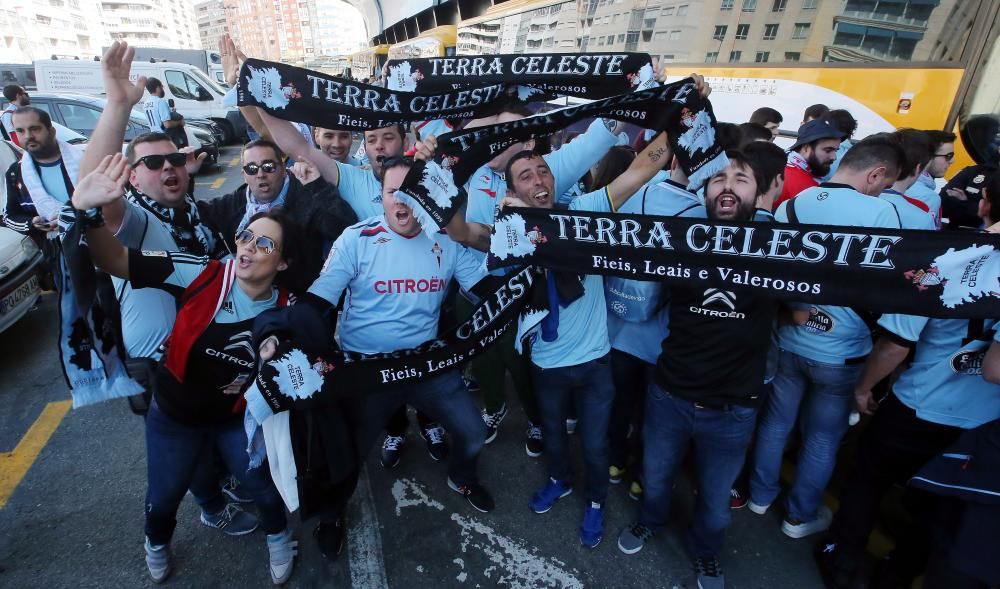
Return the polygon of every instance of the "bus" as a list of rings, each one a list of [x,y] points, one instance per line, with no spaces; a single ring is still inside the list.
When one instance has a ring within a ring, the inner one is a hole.
[[[413,38],[392,45],[388,51],[388,60],[414,58],[449,57],[456,55],[456,47],[457,27],[453,25],[443,25],[428,30]]]
[[[974,115],[1000,113],[1000,44],[998,40],[1000,0],[845,0],[831,3],[817,0],[673,0],[654,4],[641,0],[514,0],[493,6],[482,15],[458,24],[458,55],[507,53],[636,51],[650,54],[658,71],[670,82],[695,71],[708,77],[713,87],[712,100],[720,120],[743,123],[758,106],[774,107],[785,117],[780,129],[787,143],[795,135],[806,107],[816,103],[849,110],[860,122],[856,137],[903,127],[956,130]],[[958,145],[952,173],[972,163],[970,155]]]
[[[366,78],[372,79],[381,72],[382,68],[387,61],[389,48],[389,44],[379,44],[350,55],[350,62],[351,74],[355,79],[362,80]]]

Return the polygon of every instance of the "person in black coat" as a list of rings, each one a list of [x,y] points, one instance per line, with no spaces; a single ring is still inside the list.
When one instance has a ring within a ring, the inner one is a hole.
[[[259,139],[245,144],[241,154],[244,183],[233,192],[214,200],[197,202],[202,222],[221,233],[232,249],[234,237],[254,214],[279,206],[304,228],[303,238],[306,248],[301,268],[303,277],[310,281],[318,275],[331,245],[344,229],[357,221],[356,216],[350,207],[340,199],[336,187],[324,181],[313,167],[305,163],[296,164],[300,178],[285,168],[279,149],[270,141]]]

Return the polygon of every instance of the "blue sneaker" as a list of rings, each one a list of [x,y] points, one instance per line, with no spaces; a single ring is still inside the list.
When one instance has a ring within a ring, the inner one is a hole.
[[[594,548],[599,545],[603,537],[603,524],[604,520],[602,506],[599,502],[590,502],[585,511],[579,534],[580,541],[585,546],[589,548]]]
[[[533,495],[530,504],[531,509],[536,513],[541,514],[549,511],[557,500],[571,494],[572,487],[554,479],[550,478],[545,487]]]

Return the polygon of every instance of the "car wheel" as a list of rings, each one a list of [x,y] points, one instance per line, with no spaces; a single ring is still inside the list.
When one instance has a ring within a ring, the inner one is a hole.
[[[232,143],[235,141],[236,137],[235,131],[232,125],[227,120],[221,119],[211,119],[220,126],[223,132],[223,137],[222,144],[227,145]]]

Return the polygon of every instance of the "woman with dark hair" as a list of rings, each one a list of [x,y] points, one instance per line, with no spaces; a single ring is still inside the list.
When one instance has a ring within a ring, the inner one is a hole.
[[[254,215],[236,237],[236,257],[223,262],[180,252],[130,250],[121,245],[103,223],[99,208],[121,198],[128,171],[126,159],[117,154],[105,157],[96,170],[80,181],[71,200],[79,221],[86,226],[89,249],[94,265],[114,276],[128,280],[134,288],[158,288],[178,298],[178,315],[156,374],[153,400],[146,418],[146,435],[148,482],[145,531],[146,562],[153,582],[161,582],[170,574],[169,545],[176,523],[175,515],[201,459],[214,444],[226,464],[258,507],[260,524],[267,534],[270,573],[273,583],[282,584],[291,576],[296,545],[287,526],[285,508],[266,468],[249,468],[248,443],[243,424],[245,402],[241,392],[253,369],[256,355],[250,342],[253,320],[263,311],[288,304],[288,291],[281,286],[297,287],[293,266],[300,252],[296,241],[300,231],[283,210],[275,209]]]
[[[606,155],[593,166],[584,178],[585,191],[590,192],[601,189],[609,184],[628,169],[637,154],[630,146],[615,146],[610,149]]]

